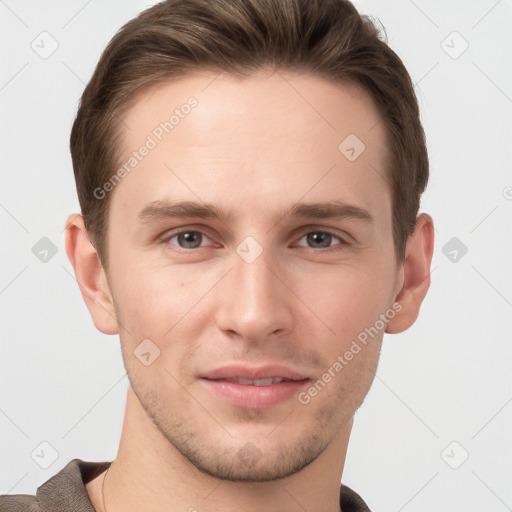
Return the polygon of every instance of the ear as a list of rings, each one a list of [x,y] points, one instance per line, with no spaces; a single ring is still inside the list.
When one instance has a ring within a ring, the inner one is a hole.
[[[402,307],[398,314],[388,322],[385,332],[393,334],[402,332],[409,328],[416,321],[423,301],[430,286],[430,270],[434,244],[434,230],[432,218],[425,213],[418,216],[413,234],[409,238],[406,245],[406,251],[401,270],[403,284],[395,299]]]
[[[90,241],[86,230],[82,215],[78,214],[71,214],[66,221],[66,251],[73,268],[83,298],[89,311],[95,326],[101,332],[107,334],[118,334],[118,327],[112,295],[109,287],[106,275],[97,253]]]

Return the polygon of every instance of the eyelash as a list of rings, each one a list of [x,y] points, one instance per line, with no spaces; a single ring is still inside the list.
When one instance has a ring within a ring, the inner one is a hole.
[[[348,242],[333,232],[327,229],[311,229],[303,233],[299,239],[300,240],[309,234],[314,233],[318,233],[327,234],[339,240],[340,243],[336,244],[333,246],[325,248],[316,248],[304,246],[299,247],[305,247],[316,251],[317,252],[330,252],[342,249],[349,244]],[[178,251],[189,252],[199,249],[202,247],[188,248],[179,247],[178,245],[170,244],[170,240],[184,233],[199,233],[209,239],[210,239],[209,235],[204,231],[200,229],[180,229],[180,230],[165,234],[160,239],[161,242],[174,246]]]

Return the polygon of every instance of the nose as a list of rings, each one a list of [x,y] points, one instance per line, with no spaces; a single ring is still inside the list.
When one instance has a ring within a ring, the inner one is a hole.
[[[219,295],[217,314],[217,325],[223,331],[246,340],[254,342],[263,342],[277,335],[282,337],[291,332],[293,326],[294,296],[286,284],[286,272],[273,255],[270,249],[264,249],[260,255],[252,262],[247,261],[235,252],[232,259],[232,268],[217,291]]]

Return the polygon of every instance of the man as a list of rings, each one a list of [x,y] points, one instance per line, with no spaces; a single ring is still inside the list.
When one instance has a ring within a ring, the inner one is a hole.
[[[66,249],[95,327],[105,334],[118,334],[130,383],[119,451],[113,463],[74,460],[38,489],[36,496],[1,496],[1,510],[63,510],[117,512],[179,510],[369,511],[361,496],[340,483],[354,414],[369,390],[376,370],[383,334],[402,332],[414,323],[428,288],[434,236],[432,218],[417,211],[428,177],[428,157],[411,79],[400,60],[378,36],[376,29],[345,0],[169,0],[152,7],[127,24],[109,43],[84,93],[71,135],[71,151],[82,214],[67,218]]]

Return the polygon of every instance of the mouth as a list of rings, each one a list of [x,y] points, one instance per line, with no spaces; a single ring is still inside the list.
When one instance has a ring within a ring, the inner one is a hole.
[[[287,401],[295,396],[306,386],[310,379],[303,374],[282,366],[274,365],[256,368],[237,366],[229,366],[213,370],[200,377],[201,384],[214,398],[237,408],[250,409],[267,409]]]
[[[228,382],[246,386],[267,386],[283,382],[294,382],[293,380],[280,377],[273,377],[275,378],[257,379],[231,378],[221,379],[214,379],[217,380],[224,380],[224,382]]]

